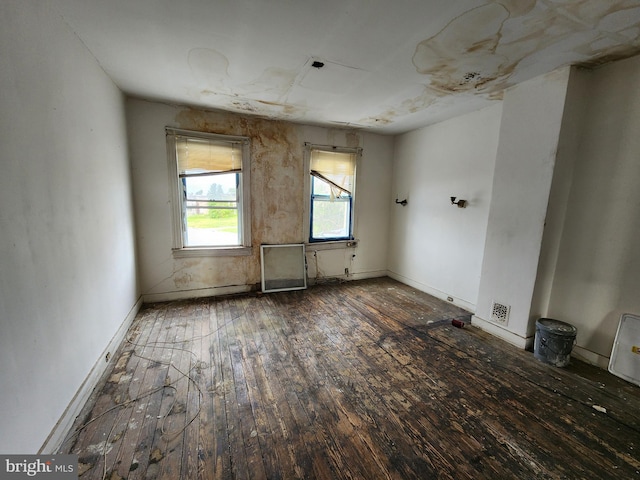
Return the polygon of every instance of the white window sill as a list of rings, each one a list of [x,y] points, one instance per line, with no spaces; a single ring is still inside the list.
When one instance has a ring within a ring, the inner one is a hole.
[[[203,257],[228,256],[250,256],[253,252],[252,247],[236,246],[238,247],[190,247],[173,249],[172,252],[174,258]]]
[[[329,250],[351,248],[355,248],[358,244],[358,240],[342,240],[338,241],[314,242],[305,244],[306,251],[316,251]]]

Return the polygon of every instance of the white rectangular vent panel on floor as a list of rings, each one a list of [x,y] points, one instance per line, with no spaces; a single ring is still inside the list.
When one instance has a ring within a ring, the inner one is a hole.
[[[286,244],[282,245],[261,245],[261,252],[262,282],[261,287],[263,292],[271,292],[304,289],[307,287],[306,281],[305,248],[304,244]]]
[[[493,301],[491,311],[491,321],[499,323],[505,326],[508,322],[510,310],[510,306]]]
[[[611,373],[640,386],[640,316],[631,314],[623,314],[620,319],[613,347],[608,369]]]

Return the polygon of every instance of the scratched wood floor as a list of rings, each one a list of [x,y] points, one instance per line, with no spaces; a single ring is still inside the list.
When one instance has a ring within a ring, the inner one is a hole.
[[[60,452],[78,453],[82,479],[417,479],[640,479],[640,389],[612,375],[574,360],[566,370],[537,362],[532,353],[521,351],[468,325],[460,329],[449,322],[466,312],[387,278],[313,287],[304,291],[193,300],[147,305],[138,314],[113,368],[80,417]]]

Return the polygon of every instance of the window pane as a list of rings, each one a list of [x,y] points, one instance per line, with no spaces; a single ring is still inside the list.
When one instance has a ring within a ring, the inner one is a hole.
[[[329,184],[315,177],[312,177],[312,183],[313,181],[312,190],[314,195],[322,195],[331,196],[331,189]]]
[[[340,238],[349,238],[350,232],[350,209],[351,205],[350,200],[336,200],[332,201],[324,198],[320,199],[314,198],[312,204],[312,238],[317,239]]]
[[[189,177],[183,178],[183,185],[185,189],[184,209],[185,225],[185,246],[227,246],[240,244],[237,190],[238,173],[226,174]]]

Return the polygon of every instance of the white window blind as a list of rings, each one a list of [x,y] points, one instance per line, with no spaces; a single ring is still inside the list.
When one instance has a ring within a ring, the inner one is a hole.
[[[356,158],[356,153],[333,152],[311,149],[310,164],[311,175],[320,179],[326,182],[331,186],[331,197],[339,197],[343,194],[352,195],[355,176]]]
[[[174,254],[180,251],[179,256],[204,253],[237,255],[251,253],[250,181],[249,139],[245,137],[223,135],[177,129],[166,127],[167,145],[171,182],[174,237]]]
[[[227,173],[240,172],[242,168],[242,144],[231,142],[213,143],[208,140],[196,138],[189,138],[178,135],[176,142],[179,174],[182,176],[203,173]]]

